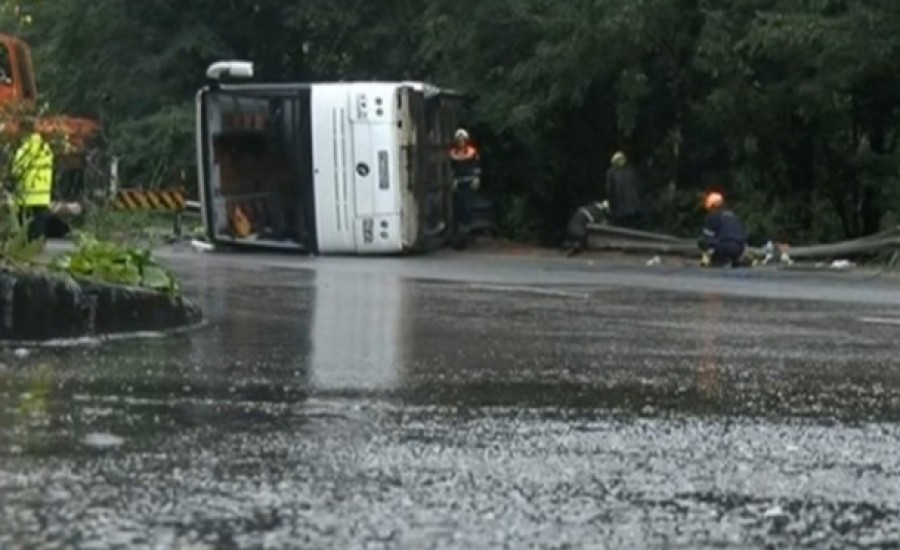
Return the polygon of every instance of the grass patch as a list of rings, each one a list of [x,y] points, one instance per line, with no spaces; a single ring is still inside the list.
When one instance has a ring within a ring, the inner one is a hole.
[[[90,234],[101,240],[125,244],[138,244],[153,247],[169,239],[174,233],[176,214],[163,212],[131,212],[115,210],[104,206],[89,205],[81,218],[72,223],[73,230]],[[192,235],[200,231],[202,226],[200,217],[191,213],[183,212],[181,216],[182,235]]]

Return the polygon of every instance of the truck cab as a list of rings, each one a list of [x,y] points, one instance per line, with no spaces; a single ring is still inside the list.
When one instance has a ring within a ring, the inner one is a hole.
[[[21,102],[34,102],[37,98],[37,92],[30,50],[25,42],[14,36],[0,34],[0,105],[6,105]]]
[[[19,120],[22,116],[33,115],[38,94],[30,47],[20,38],[6,34],[0,34],[0,133],[13,136],[19,133]],[[82,170],[84,162],[84,154],[95,146],[101,128],[97,121],[87,118],[59,115],[37,118],[36,129],[43,134],[58,139],[61,143],[56,153],[58,167],[68,170]]]

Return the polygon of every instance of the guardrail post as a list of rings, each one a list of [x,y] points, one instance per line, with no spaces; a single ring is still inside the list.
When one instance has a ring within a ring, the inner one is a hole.
[[[891,257],[889,260],[887,265],[888,269],[894,269],[896,266],[899,259],[900,261],[900,248],[895,248],[892,253]]]
[[[109,187],[108,192],[110,197],[115,197],[119,190],[119,165],[120,161],[119,157],[116,156],[112,158],[109,169],[110,169],[109,180]]]
[[[182,210],[176,210],[175,213],[173,223],[173,233],[175,238],[178,239],[182,238],[183,229],[182,228]]]

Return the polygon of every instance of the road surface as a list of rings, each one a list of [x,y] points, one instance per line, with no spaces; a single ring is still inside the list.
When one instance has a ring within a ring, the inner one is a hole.
[[[598,548],[897,547],[900,540],[900,460],[897,451],[900,413],[900,287],[888,277],[705,270],[666,265],[648,268],[584,260],[449,253],[409,259],[318,259],[261,254],[215,256],[168,249],[160,255],[185,278],[186,291],[201,301],[208,318],[203,327],[173,335],[41,349],[7,349],[0,358],[0,547],[7,548]]]

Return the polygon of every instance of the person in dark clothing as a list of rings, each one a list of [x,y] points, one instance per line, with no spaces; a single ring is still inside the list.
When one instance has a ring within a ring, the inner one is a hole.
[[[612,165],[606,173],[606,186],[607,196],[609,200],[611,220],[614,225],[631,229],[643,229],[646,211],[644,197],[643,183],[636,169],[630,165],[624,153],[618,152],[613,155],[611,161]]]
[[[465,245],[472,220],[472,211],[475,192],[480,188],[481,169],[479,152],[465,129],[458,129],[455,134],[455,141],[449,152],[453,176],[453,206],[454,210],[453,237],[456,247],[461,248]]]
[[[735,213],[725,207],[723,195],[714,191],[705,198],[705,207],[708,213],[705,219],[701,236],[697,243],[704,255],[704,262],[717,266],[734,266],[738,264],[743,255],[747,245],[747,235],[743,223]]]
[[[578,209],[571,218],[567,225],[566,238],[566,242],[567,256],[571,257],[582,252],[583,249],[587,247],[588,233],[588,225],[602,222],[608,210],[608,205],[600,202],[593,202]]]

